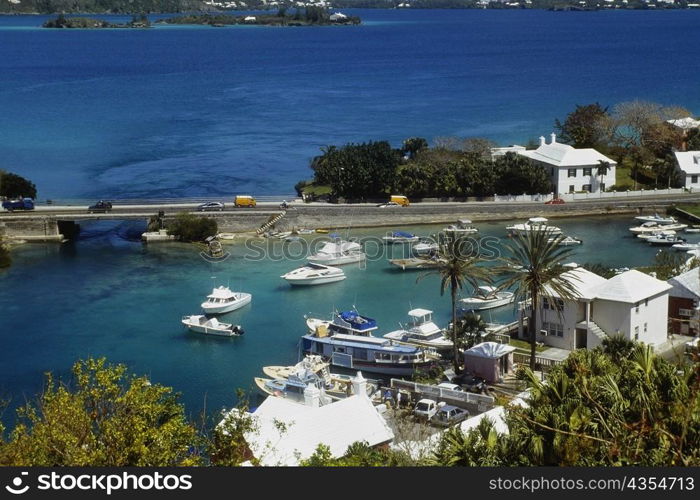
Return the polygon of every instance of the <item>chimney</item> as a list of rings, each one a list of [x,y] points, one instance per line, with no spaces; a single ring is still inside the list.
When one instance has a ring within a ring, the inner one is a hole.
[[[366,379],[362,376],[361,371],[358,371],[356,377],[353,378],[352,381],[353,394],[367,397],[367,383]]]
[[[308,384],[304,391],[304,404],[309,407],[318,408],[320,405],[320,399],[321,393],[319,389],[313,385]]]
[[[553,133],[551,135],[551,144],[555,144],[556,142],[556,135],[557,134]]]
[[[540,136],[540,146],[544,146],[545,144],[545,138],[544,136]]]

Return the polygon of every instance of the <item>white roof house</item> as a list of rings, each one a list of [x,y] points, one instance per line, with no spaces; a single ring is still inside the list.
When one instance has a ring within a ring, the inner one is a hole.
[[[300,461],[309,457],[315,452],[318,445],[323,444],[329,447],[332,457],[342,457],[350,445],[356,442],[366,442],[370,447],[390,443],[395,435],[367,396],[365,390],[358,394],[332,403],[321,406],[308,400],[304,404],[273,396],[267,397],[252,415],[254,423],[254,429],[247,433],[245,438],[253,455],[263,466],[297,466]],[[311,401],[320,391],[314,387],[306,387],[305,396],[311,396]]]
[[[570,145],[560,143],[556,141],[556,134],[551,133],[551,143],[546,143],[544,137],[540,136],[540,144],[538,148],[533,150],[516,150],[515,153],[529,158],[538,164],[548,169],[555,193],[582,191],[596,192],[600,189],[611,186],[615,183],[615,168],[617,164],[615,161],[592,148],[583,148],[577,149]],[[600,162],[607,162],[610,167],[604,176],[599,176],[597,172]]]
[[[685,152],[674,152],[676,158],[677,164],[685,180],[684,184],[686,188],[700,188],[700,151],[687,151]]]
[[[538,317],[538,340],[553,347],[570,350],[583,347],[590,348],[597,346],[607,337],[619,335],[631,340],[637,340],[656,346],[667,339],[668,327],[668,301],[671,285],[646,274],[633,270],[619,274],[607,280],[591,272],[579,267],[566,272],[562,275],[569,278],[577,292],[577,300],[562,300],[552,293],[558,303],[553,305],[552,300],[541,300],[541,311]]]
[[[471,356],[492,359],[496,359],[516,350],[514,346],[492,342],[483,342],[465,351],[465,355],[467,354]]]
[[[695,268],[668,280],[668,284],[672,287],[670,294],[675,297],[679,297],[696,300],[700,299],[700,269]]]
[[[688,130],[700,127],[700,120],[696,120],[691,117],[684,117],[686,118],[666,120],[668,123],[684,130]]]

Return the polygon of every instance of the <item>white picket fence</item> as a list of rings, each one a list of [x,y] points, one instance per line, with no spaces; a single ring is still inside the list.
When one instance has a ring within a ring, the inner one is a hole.
[[[655,189],[631,191],[583,193],[562,193],[557,196],[566,202],[586,200],[614,199],[649,196],[672,195],[682,194],[688,192],[685,188],[670,188],[666,189]],[[530,195],[526,194],[518,195],[494,195],[494,201],[499,202],[546,202],[551,200],[555,197],[553,192],[546,194],[538,194]]]

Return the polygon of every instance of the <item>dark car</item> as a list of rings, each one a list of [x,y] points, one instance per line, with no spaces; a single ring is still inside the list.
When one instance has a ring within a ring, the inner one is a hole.
[[[8,211],[19,210],[34,210],[34,200],[30,198],[22,198],[22,199],[2,201],[2,207]]]
[[[108,202],[101,200],[94,204],[88,207],[88,213],[104,213],[108,212],[112,210],[112,206],[111,202]]]
[[[547,205],[552,205],[565,204],[565,202],[563,199],[559,198],[555,198],[551,200],[544,203]]]
[[[203,203],[201,204],[197,207],[198,211],[222,211],[226,208],[225,207],[224,203],[218,202],[206,202],[208,203]]]

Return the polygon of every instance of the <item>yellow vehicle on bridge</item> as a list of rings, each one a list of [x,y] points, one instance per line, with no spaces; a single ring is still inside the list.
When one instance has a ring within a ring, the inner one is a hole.
[[[256,201],[254,197],[249,195],[236,195],[234,202],[235,207],[249,207],[251,208],[256,207]]]
[[[409,206],[410,204],[409,200],[406,196],[400,195],[391,195],[390,202],[396,203],[397,204],[401,206]]]

